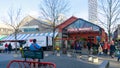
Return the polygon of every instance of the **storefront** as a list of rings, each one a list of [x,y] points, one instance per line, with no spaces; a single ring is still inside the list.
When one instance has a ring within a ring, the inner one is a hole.
[[[70,18],[61,24],[57,26],[59,34],[57,39],[56,37],[56,41],[60,41],[58,42],[63,43],[61,45],[63,48],[65,44],[65,47],[68,47],[68,45],[74,45],[74,42],[77,40],[84,40],[84,43],[86,41],[87,42],[89,40],[93,42],[94,44],[98,44],[96,43],[99,42],[103,41],[107,39],[107,35],[104,30],[103,28],[99,27],[99,26],[87,21],[80,18],[72,17]]]

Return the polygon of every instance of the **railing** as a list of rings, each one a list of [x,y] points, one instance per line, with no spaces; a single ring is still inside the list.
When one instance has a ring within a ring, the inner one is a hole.
[[[56,68],[56,65],[54,63],[50,62],[39,62],[31,61],[17,60],[13,60],[9,62],[6,68],[36,68],[34,67],[41,68]],[[33,63],[33,67],[32,65]],[[35,67],[35,65],[36,65],[36,66]]]

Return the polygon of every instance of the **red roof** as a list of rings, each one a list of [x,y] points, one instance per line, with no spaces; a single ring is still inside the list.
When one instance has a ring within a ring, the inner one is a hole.
[[[56,27],[57,28],[62,29],[69,25],[78,19],[79,18],[73,16],[71,17]]]

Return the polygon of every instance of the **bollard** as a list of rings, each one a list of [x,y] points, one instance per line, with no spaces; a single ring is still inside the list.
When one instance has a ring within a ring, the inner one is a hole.
[[[98,57],[93,57],[93,61],[92,59],[93,63],[98,63]]]
[[[60,56],[60,53],[55,54],[58,56]]]
[[[47,57],[48,55],[46,52],[45,56]]]
[[[93,58],[94,57],[90,56],[88,57],[88,61],[92,62]]]
[[[69,51],[67,54],[68,57],[72,57],[71,53]]]
[[[77,55],[78,60],[79,59],[82,58],[82,55]]]

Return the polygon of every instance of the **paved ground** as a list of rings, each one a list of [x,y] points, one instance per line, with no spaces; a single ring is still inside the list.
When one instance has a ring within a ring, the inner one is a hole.
[[[101,56],[100,55],[99,60],[103,60],[101,61],[105,60],[109,60],[110,64],[110,68],[120,68],[120,62],[117,62],[117,57],[113,58],[112,58],[109,56]]]
[[[99,63],[97,64],[101,64],[104,60],[108,60],[110,64],[110,68],[120,68],[120,62],[117,62],[117,57],[113,58],[112,58],[109,56],[105,56],[101,55],[103,56],[97,56],[99,59]],[[85,57],[82,59],[86,60],[83,62],[87,62],[88,57],[86,55],[82,55]]]
[[[47,62],[52,62],[56,64],[57,68],[95,68],[93,67],[97,68],[98,66],[98,64],[88,63],[84,62],[81,60],[79,60],[73,57],[72,58],[67,56],[67,55],[62,54],[61,56],[57,56],[55,55],[49,54],[49,56],[47,56],[43,59],[40,61]],[[1,58],[0,56],[0,68],[6,68],[6,67],[9,62],[10,61],[14,59],[22,60],[24,60],[20,58],[20,54],[18,57],[13,57],[13,54],[0,54]]]
[[[120,60],[118,63],[117,61],[117,57],[113,58],[112,58],[109,56],[103,55],[97,56],[99,59],[99,63],[101,63],[105,60],[108,60],[110,63],[110,68],[120,68]],[[88,54],[87,49],[84,49],[82,50],[83,54],[87,54],[87,52]],[[85,60],[86,59],[88,59],[86,57],[88,56],[84,55],[83,55]],[[87,62],[87,61],[86,60],[86,62]]]
[[[45,57],[45,58],[40,61],[47,62],[52,62],[56,64],[57,68],[98,68],[99,64],[102,63],[103,60],[109,60],[110,62],[110,68],[120,68],[120,62],[115,61],[118,59],[116,58],[112,59],[111,57],[107,56],[98,56],[99,60],[99,63],[96,63],[88,62],[87,58],[88,60],[88,56],[86,55],[82,55],[81,59],[74,57],[76,56],[72,57],[68,57],[67,55],[61,54],[61,56],[52,55],[51,52],[45,52],[50,55],[46,56]],[[13,53],[11,54],[0,53],[0,68],[6,68],[6,67],[9,62],[10,61],[14,59],[21,60],[23,60],[20,56],[19,54],[18,57],[14,57],[13,55],[15,55]]]

